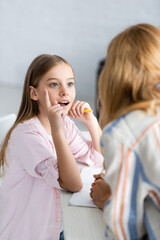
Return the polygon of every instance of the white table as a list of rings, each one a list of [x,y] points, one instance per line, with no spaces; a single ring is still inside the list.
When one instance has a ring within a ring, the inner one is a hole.
[[[72,195],[72,194],[68,192],[62,191],[61,194],[61,202],[63,215],[64,231],[65,240],[104,240],[105,224],[103,218],[103,213],[100,209],[96,208],[92,208],[80,207],[69,206],[69,201]]]
[[[63,215],[64,232],[65,240],[103,240],[104,238],[105,229],[105,225],[103,217],[103,213],[101,209],[95,208],[81,207],[69,206],[69,201],[72,195],[73,194],[65,191],[61,191],[61,203]]]

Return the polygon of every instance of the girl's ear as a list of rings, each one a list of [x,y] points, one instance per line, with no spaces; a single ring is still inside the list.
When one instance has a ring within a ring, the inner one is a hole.
[[[32,100],[37,101],[38,99],[38,95],[36,90],[33,86],[29,86],[30,90],[30,97]]]

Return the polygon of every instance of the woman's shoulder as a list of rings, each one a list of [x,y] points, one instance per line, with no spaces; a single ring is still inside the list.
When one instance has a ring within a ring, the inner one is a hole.
[[[124,131],[127,128],[134,129],[134,128],[139,126],[139,128],[143,128],[144,125],[148,125],[149,123],[154,121],[155,119],[160,118],[160,114],[159,111],[157,115],[154,115],[150,113],[148,113],[142,110],[133,110],[135,111],[127,112],[129,113],[123,115],[111,122],[107,125],[104,128],[103,133],[105,134],[114,132],[115,128],[117,132],[118,128],[120,131]],[[143,122],[143,126],[142,124]]]
[[[148,113],[142,110],[134,110],[136,111],[132,111],[118,118],[112,122],[105,126],[105,127],[103,130],[103,138],[116,138],[117,140],[126,142],[126,138],[128,144],[131,144],[144,130],[149,128],[149,126],[154,126],[154,124],[158,121],[160,121],[160,113],[158,110],[157,115],[153,115],[152,113]]]
[[[130,113],[126,113],[128,114],[123,115],[116,119],[111,122],[104,127],[103,132],[104,136],[106,134],[113,134],[115,131],[116,129],[116,133],[118,129],[122,130],[125,126],[126,120],[128,116]]]

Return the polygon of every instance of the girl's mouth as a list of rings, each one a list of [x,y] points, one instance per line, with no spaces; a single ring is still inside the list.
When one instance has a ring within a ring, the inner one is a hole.
[[[67,101],[62,101],[57,103],[61,105],[60,106],[64,107],[62,106],[66,106],[70,103]]]

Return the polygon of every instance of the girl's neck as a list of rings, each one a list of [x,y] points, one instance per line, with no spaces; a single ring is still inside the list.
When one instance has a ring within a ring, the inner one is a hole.
[[[42,125],[45,129],[48,134],[51,135],[51,128],[50,123],[48,117],[39,113],[37,116],[40,121]]]

